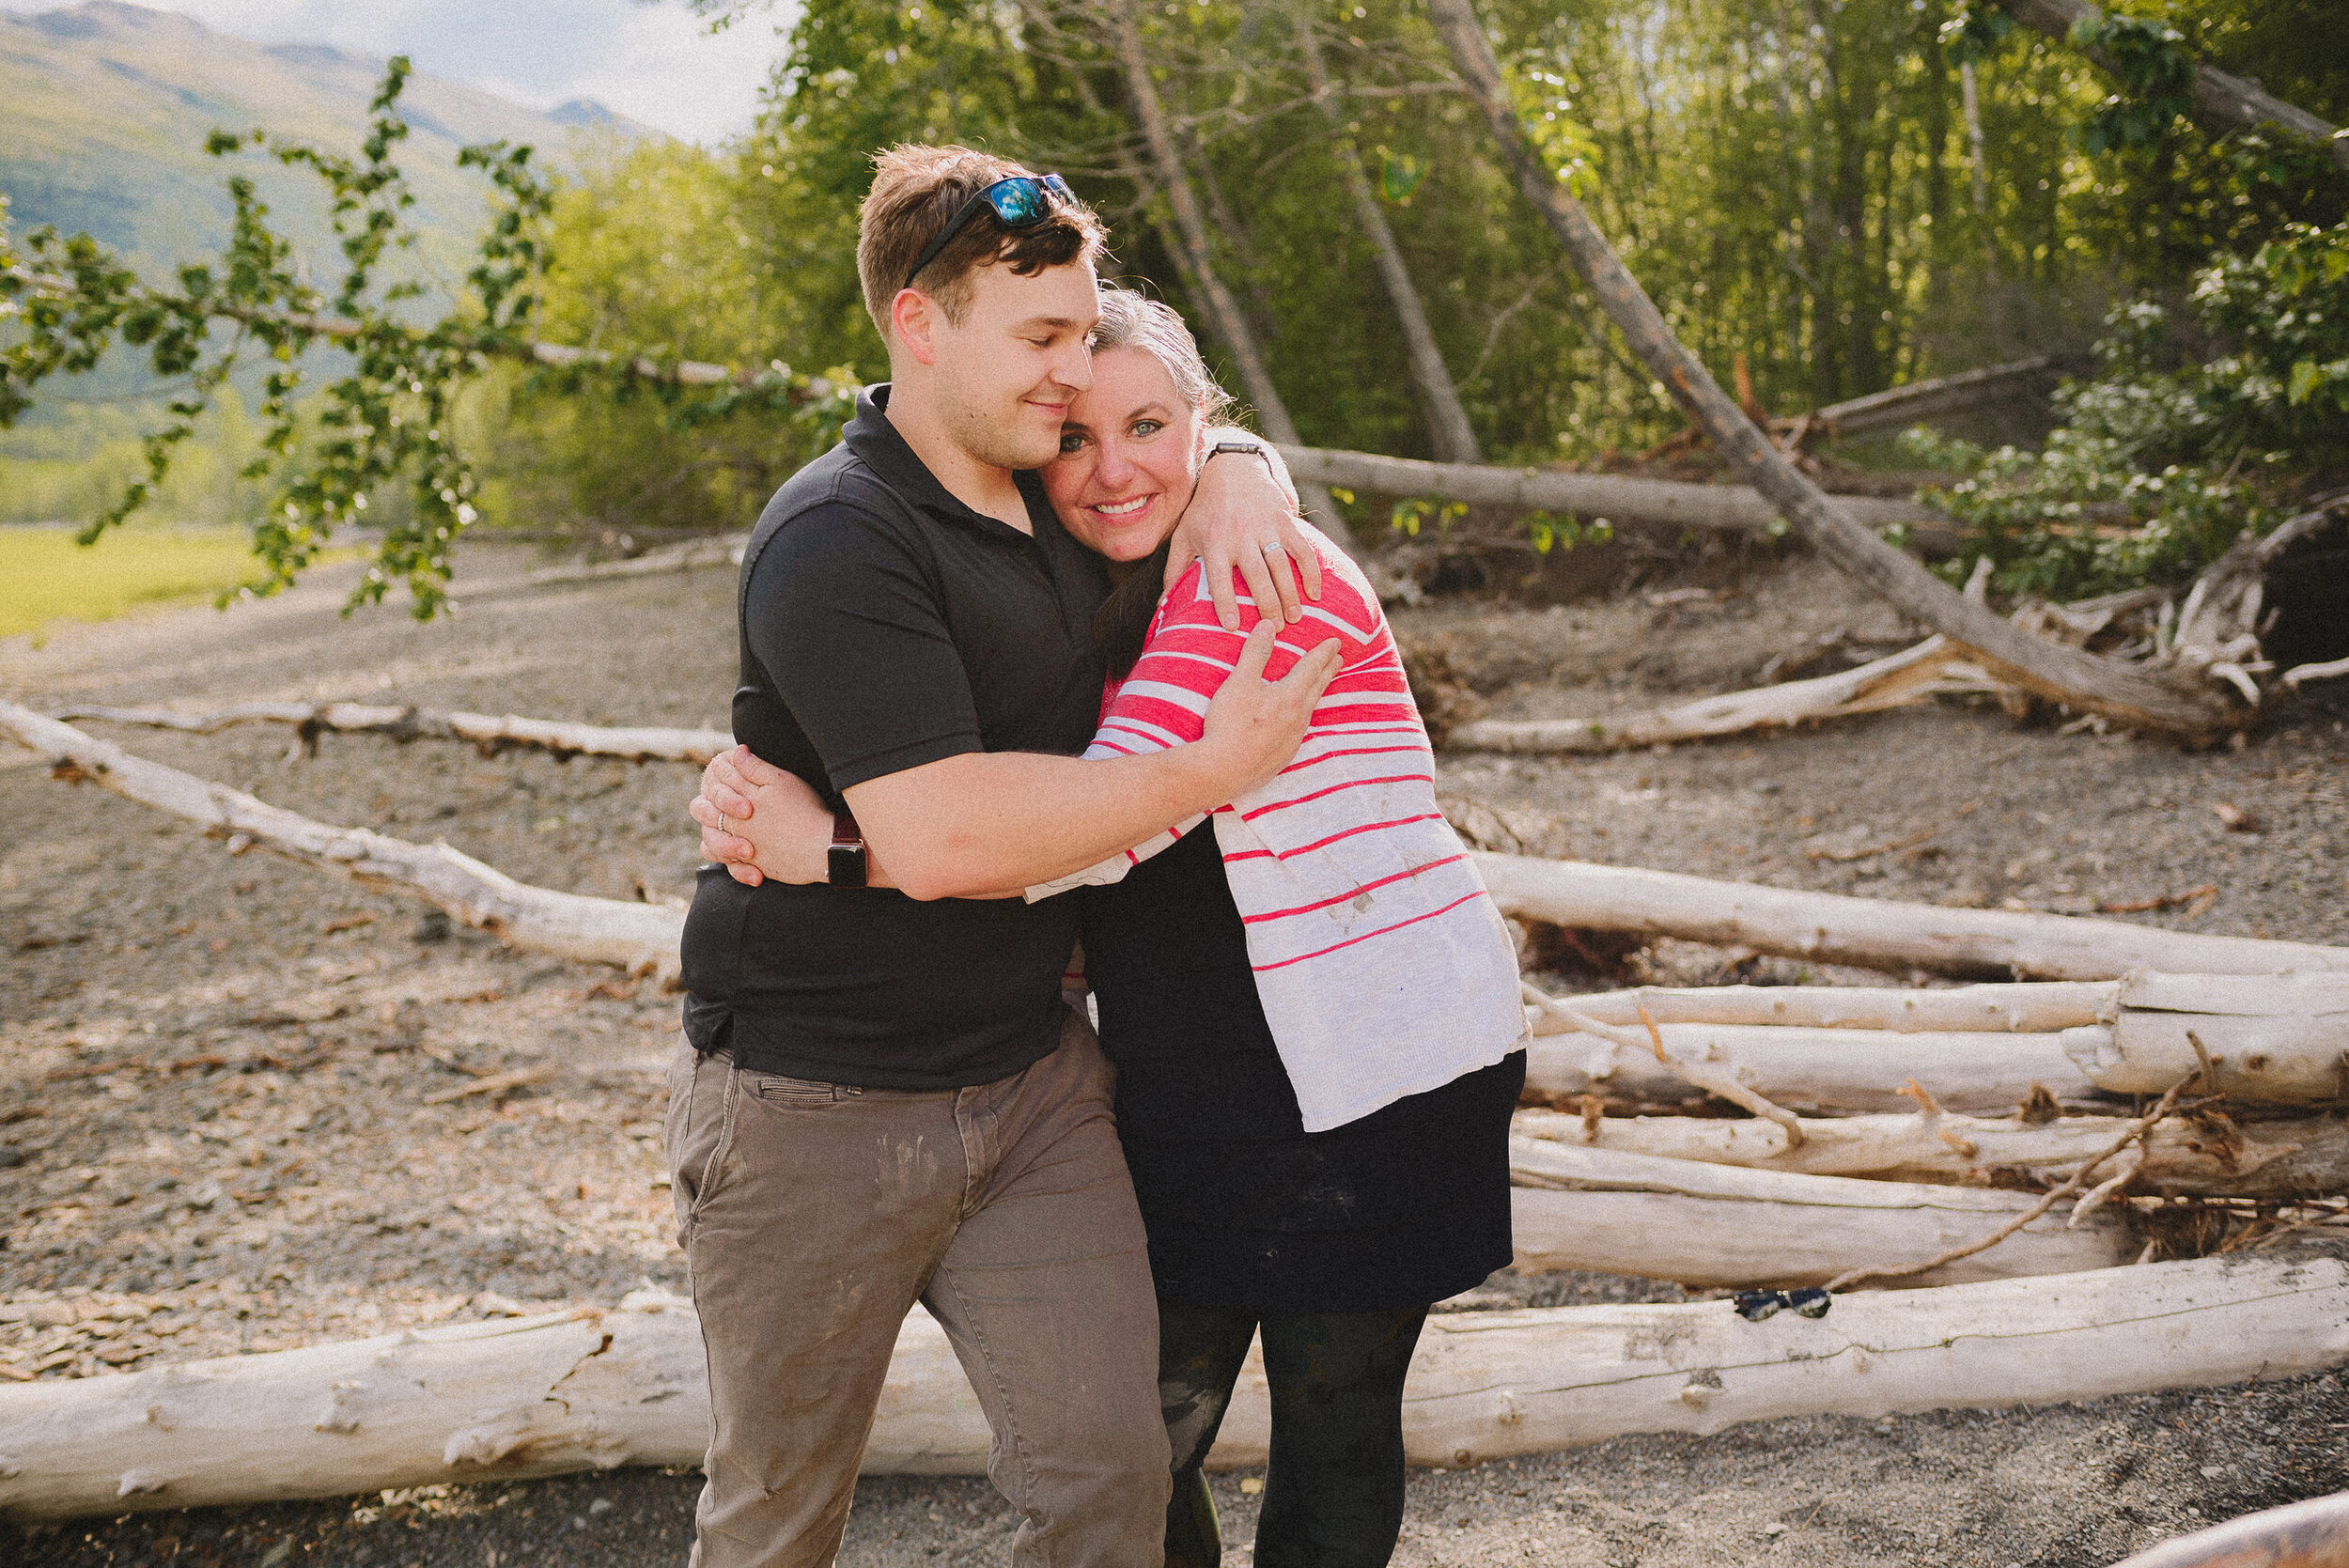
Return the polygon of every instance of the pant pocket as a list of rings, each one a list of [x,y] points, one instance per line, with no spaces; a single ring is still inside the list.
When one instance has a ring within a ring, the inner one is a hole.
[[[794,1078],[788,1076],[743,1069],[737,1072],[744,1093],[767,1105],[786,1107],[819,1107],[861,1099],[866,1093],[863,1087]]]

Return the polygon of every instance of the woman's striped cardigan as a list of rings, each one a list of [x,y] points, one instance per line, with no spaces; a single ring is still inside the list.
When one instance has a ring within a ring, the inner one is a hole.
[[[1310,1131],[1330,1129],[1493,1063],[1522,1046],[1526,1032],[1513,943],[1477,872],[1437,804],[1431,747],[1409,692],[1398,650],[1375,594],[1352,562],[1323,545],[1323,598],[1278,640],[1266,677],[1278,679],[1311,647],[1334,631],[1344,656],[1294,762],[1266,785],[1211,814],[1268,1023]],[[1232,670],[1257,610],[1241,589],[1241,630],[1222,629],[1196,563],[1161,602],[1137,664],[1108,694],[1100,730],[1086,755],[1131,754],[1199,739],[1208,701]],[[1206,818],[1194,818],[1118,857],[1028,892],[1032,900],[1076,886],[1112,882]]]

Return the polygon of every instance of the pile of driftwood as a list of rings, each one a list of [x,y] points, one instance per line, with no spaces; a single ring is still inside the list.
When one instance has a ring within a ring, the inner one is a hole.
[[[1761,1417],[2061,1401],[2323,1368],[2349,1358],[2349,1265],[2326,1251],[2349,1196],[2349,948],[2197,935],[2061,915],[1921,906],[1490,853],[1477,858],[1502,910],[1520,922],[1678,938],[1888,970],[1999,980],[1948,988],[1737,987],[1528,996],[1532,1093],[1511,1145],[1521,1267],[1590,1269],[1766,1295],[1747,1301],[1439,1314],[1413,1369],[1407,1434],[1415,1459],[1439,1464],[1555,1449],[1630,1431],[1709,1431]],[[0,1509],[25,1517],[315,1495],[700,1457],[709,1417],[691,1304],[648,1292],[619,1306],[0,1390]],[[384,891],[405,892],[516,946],[674,976],[681,910],[529,888],[455,850],[313,821],[0,700],[0,730],[50,758],[54,772],[192,821],[236,854],[261,848]],[[723,737],[335,705],[182,716],[120,710],[89,717],[194,729],[247,721],[600,754],[698,759]],[[981,1473],[985,1424],[939,1328],[917,1312],[903,1330],[866,1467],[873,1472]],[[1261,1463],[1269,1425],[1260,1370],[1251,1367],[1216,1462]],[[1827,1313],[1770,1312],[1769,1290],[1834,1289]]]

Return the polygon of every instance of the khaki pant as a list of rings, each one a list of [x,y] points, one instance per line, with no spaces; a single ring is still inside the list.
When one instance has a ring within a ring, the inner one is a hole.
[[[1025,1516],[1012,1548],[1019,1568],[1159,1568],[1170,1479],[1156,1383],[1158,1324],[1143,1233],[1110,1110],[1110,1072],[1089,1027],[1072,1013],[1058,1050],[1022,1073],[987,1085],[938,1093],[857,1089],[751,1071],[682,1048],[672,1069],[667,1135],[676,1203],[708,1353],[714,1428],[696,1519],[695,1568],[821,1568],[835,1558],[895,1335],[912,1302],[922,1300],[948,1334],[992,1428],[989,1477]]]

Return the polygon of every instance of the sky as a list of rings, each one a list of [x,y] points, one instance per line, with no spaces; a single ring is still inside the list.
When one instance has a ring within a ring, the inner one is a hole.
[[[139,0],[151,8],[190,15],[215,31],[265,43],[322,43],[378,58],[405,52],[417,69],[543,110],[575,99],[587,99],[683,139],[710,145],[749,128],[769,66],[781,50],[774,30],[790,20],[790,0],[772,0],[714,37],[680,0]],[[0,0],[0,10],[33,12],[60,8],[60,0]]]

